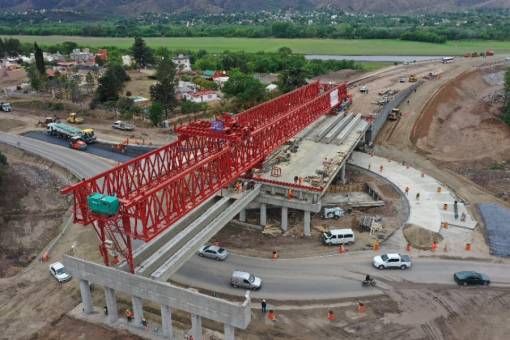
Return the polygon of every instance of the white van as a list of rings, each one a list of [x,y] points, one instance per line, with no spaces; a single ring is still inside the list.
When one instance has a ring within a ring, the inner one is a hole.
[[[334,229],[324,233],[323,234],[322,240],[325,245],[337,245],[353,243],[355,242],[355,237],[354,232],[350,229]]]

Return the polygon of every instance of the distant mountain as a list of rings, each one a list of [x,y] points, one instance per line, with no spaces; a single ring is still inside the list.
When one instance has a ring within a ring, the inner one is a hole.
[[[377,12],[392,13],[459,10],[471,8],[510,8],[510,0],[258,0],[130,0],[0,0],[0,10],[55,9],[75,10],[90,14],[96,14],[101,15],[112,14],[132,16],[145,12],[167,12],[172,13],[190,12],[198,14],[243,11],[251,11],[285,9],[315,9],[324,8],[339,9],[356,12]]]

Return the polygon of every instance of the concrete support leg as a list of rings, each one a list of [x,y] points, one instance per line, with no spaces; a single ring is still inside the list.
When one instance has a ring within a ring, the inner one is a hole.
[[[242,222],[246,222],[246,209],[242,209],[239,214],[239,221]]]
[[[105,291],[106,303],[108,315],[108,322],[113,324],[114,323],[118,320],[118,311],[117,302],[114,289],[107,287],[105,287]]]
[[[311,215],[310,211],[304,211],[304,235],[308,237],[311,236],[311,225],[310,227],[311,221]]]
[[[136,327],[140,327],[142,326],[143,312],[143,303],[141,298],[134,296],[132,298],[132,303],[134,318],[133,322]]]
[[[193,339],[202,339],[202,321],[200,316],[198,315],[192,314],[191,317],[192,329],[192,333]]]
[[[228,324],[224,324],[224,339],[227,340],[234,340],[235,338],[235,328],[232,326]]]
[[[163,334],[166,337],[170,339],[174,338],[173,332],[172,319],[171,310],[169,306],[165,305],[161,305],[162,328]]]
[[[263,203],[260,206],[260,225],[265,226],[267,223],[267,205]]]
[[[346,182],[345,172],[346,170],[346,163],[344,163],[341,169],[341,173],[340,175],[342,183],[343,184],[347,183]]]
[[[287,231],[288,229],[288,207],[282,207],[281,210],[281,228],[283,231]]]
[[[82,301],[84,307],[83,308],[83,312],[86,314],[91,314],[93,311],[92,301],[90,288],[89,283],[87,280],[80,280],[80,283],[79,283]]]

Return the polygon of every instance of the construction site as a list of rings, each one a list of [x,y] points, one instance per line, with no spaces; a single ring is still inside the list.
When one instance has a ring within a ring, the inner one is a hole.
[[[0,112],[0,149],[9,160],[5,187],[11,199],[2,198],[0,269],[0,339],[119,339],[359,339],[376,336],[387,339],[462,339],[469,336],[487,339],[504,339],[510,331],[507,322],[510,299],[510,232],[504,221],[510,207],[508,165],[510,128],[497,117],[501,105],[505,57],[497,56],[489,58],[460,58],[448,64],[437,60],[395,65],[370,73],[334,74],[325,83],[318,80],[234,115],[228,113],[209,119],[194,119],[171,128],[171,142],[131,148],[129,142],[107,143],[125,138],[121,130],[115,139],[94,125],[96,141],[78,151],[56,138],[60,130],[45,134],[44,129],[55,121],[33,128],[41,117],[27,112]],[[406,270],[380,270],[372,265],[372,257],[392,253],[410,255],[414,265]],[[458,287],[451,275],[462,270],[475,270],[490,276],[491,287]],[[65,283],[48,275],[48,265],[60,261],[69,277]],[[227,250],[229,255],[214,261],[204,256],[204,244]],[[349,242],[335,243],[327,238],[340,230]],[[367,274],[378,280],[373,288],[360,285]],[[249,273],[244,282],[235,281],[237,271]]]

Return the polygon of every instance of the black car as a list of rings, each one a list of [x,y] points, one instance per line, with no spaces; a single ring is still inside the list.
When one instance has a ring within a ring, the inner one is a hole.
[[[489,285],[490,283],[490,279],[485,275],[477,272],[471,271],[460,271],[462,272],[458,272],[453,275],[454,280],[460,285]]]

